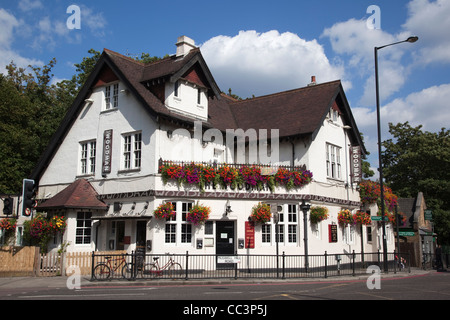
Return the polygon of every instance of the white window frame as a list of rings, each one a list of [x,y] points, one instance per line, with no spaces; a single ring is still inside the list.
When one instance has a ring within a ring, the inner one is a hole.
[[[299,211],[298,204],[282,204],[282,212],[278,213],[279,220],[277,225],[274,220],[271,221],[271,223],[267,223],[265,227],[261,229],[261,240],[263,244],[268,245],[276,245],[278,239],[278,245],[291,246],[299,246],[299,239],[300,235],[299,230],[299,218],[298,213]],[[277,237],[277,227],[278,225],[278,238]]]
[[[80,175],[91,175],[95,174],[96,164],[96,140],[90,140],[86,141],[80,142],[80,156],[79,165],[80,163],[79,169]]]
[[[348,224],[343,227],[343,237],[345,244],[349,244],[350,245],[355,243],[355,237],[356,229],[355,225],[351,224]]]
[[[114,110],[118,108],[119,92],[119,83],[111,83],[113,84],[106,85],[105,88],[104,92],[105,110]]]
[[[91,244],[92,240],[92,212],[86,211],[78,211],[77,214],[76,222],[75,239],[74,243],[76,246],[89,245]],[[81,243],[78,242],[78,238],[81,238]],[[86,239],[89,239],[89,242],[86,242]],[[82,217],[80,219],[80,215],[81,213]],[[89,232],[86,231],[89,230]]]
[[[186,218],[187,214],[190,209],[194,205],[194,201],[166,201],[166,203],[171,202],[174,207],[174,211],[176,212],[175,217],[166,220],[164,230],[164,245],[169,246],[192,246],[194,242],[194,229],[191,223],[186,222]]]
[[[341,154],[342,148],[338,146],[328,143],[326,143],[326,167],[327,177],[333,179],[341,180],[342,179],[342,175]]]
[[[122,141],[122,170],[133,170],[140,169],[142,164],[142,132],[138,131],[140,132],[135,132],[122,134],[123,143]]]

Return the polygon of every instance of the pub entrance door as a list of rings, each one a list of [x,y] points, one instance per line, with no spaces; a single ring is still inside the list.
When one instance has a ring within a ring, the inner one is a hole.
[[[216,221],[216,256],[229,256],[235,254],[235,221]],[[216,263],[217,269],[230,269],[234,268],[234,263]]]

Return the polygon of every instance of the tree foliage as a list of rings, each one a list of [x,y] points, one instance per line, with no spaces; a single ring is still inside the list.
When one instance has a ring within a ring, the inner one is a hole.
[[[56,63],[55,57],[42,67],[29,66],[25,68],[19,68],[13,61],[7,67],[7,75],[0,75],[0,193],[20,193],[23,179],[29,176],[49,142],[52,136],[60,124],[66,112],[73,102],[101,56],[101,52],[92,49],[88,51],[89,56],[83,58],[80,63],[74,65],[77,71],[72,77],[54,84],[52,82],[53,77],[52,70]],[[145,63],[151,63],[162,58],[151,56],[147,53],[143,53],[136,60]]]
[[[394,138],[382,142],[385,150],[382,156],[384,167],[384,174],[386,181],[400,197],[415,197],[419,191],[423,192],[428,209],[433,209],[436,228],[439,237],[445,243],[450,244],[450,131],[443,128],[437,133],[422,131],[422,126],[412,127],[406,122],[395,125],[389,123],[389,131]]]

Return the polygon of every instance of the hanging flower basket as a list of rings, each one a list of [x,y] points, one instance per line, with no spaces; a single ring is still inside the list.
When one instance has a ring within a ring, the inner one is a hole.
[[[64,216],[53,216],[48,223],[48,227],[50,232],[54,234],[58,233],[59,231],[62,235],[63,234],[67,226],[66,219]]]
[[[0,229],[1,229],[6,232],[13,231],[15,231],[16,227],[16,219],[10,218],[5,218],[1,220],[0,221]]]
[[[204,206],[197,203],[191,208],[187,214],[186,219],[187,222],[192,223],[195,225],[197,225],[205,223],[208,219],[211,211],[210,207]]]
[[[168,202],[158,206],[157,209],[155,209],[153,213],[155,218],[158,219],[167,219],[172,217],[175,216],[176,212],[175,212],[173,204],[169,202]]]
[[[270,206],[269,204],[262,203],[260,202],[252,208],[251,219],[255,222],[261,223],[264,224],[270,221],[271,217],[271,213]]]
[[[324,220],[328,219],[329,215],[328,212],[328,208],[321,206],[312,206],[310,210],[310,219],[311,223],[318,223]]]
[[[354,219],[352,214],[350,210],[348,209],[343,209],[339,211],[338,216],[338,220],[339,224],[344,225],[342,226],[349,224],[354,224]]]
[[[365,225],[370,225],[371,223],[371,218],[369,214],[363,211],[358,210],[353,216],[354,222],[358,224]]]

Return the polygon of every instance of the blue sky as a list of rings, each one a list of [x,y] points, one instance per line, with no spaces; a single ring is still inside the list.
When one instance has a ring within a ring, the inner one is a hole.
[[[227,92],[229,88],[242,97],[256,96],[306,86],[314,74],[318,83],[341,79],[360,131],[364,133],[372,165],[377,166],[376,128],[373,48],[405,39],[412,34],[420,37],[419,41],[413,44],[405,43],[379,50],[379,60],[382,106],[382,140],[389,138],[387,122],[409,122],[414,126],[422,124],[427,131],[438,131],[450,123],[449,101],[450,97],[450,0],[407,0],[385,1],[364,0],[272,1],[128,1],[96,1],[28,0],[11,1],[1,0],[0,10],[0,72],[4,72],[4,66],[13,60],[20,66],[47,64],[54,56],[57,60],[53,81],[71,77],[75,72],[74,63],[79,63],[91,47],[101,52],[105,48],[133,56],[146,52],[158,56],[175,53],[175,43],[178,36],[187,35],[199,46],[221,90]],[[77,5],[81,10],[81,29],[69,29],[66,23],[72,14],[66,12],[69,5]],[[367,28],[367,19],[378,17],[379,29]],[[371,4],[379,7],[378,16],[366,11]]]

